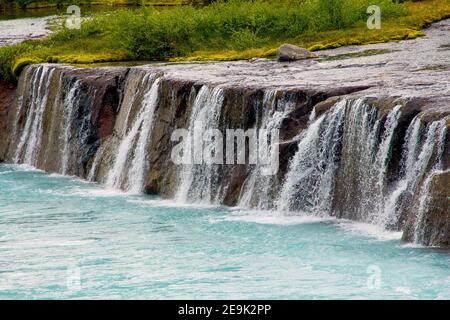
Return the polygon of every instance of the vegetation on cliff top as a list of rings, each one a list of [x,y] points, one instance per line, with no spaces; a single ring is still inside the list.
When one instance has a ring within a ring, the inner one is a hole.
[[[26,64],[44,62],[86,63],[134,60],[231,60],[272,56],[279,45],[285,41],[314,50],[332,48],[350,44],[372,43],[413,38],[421,35],[420,29],[432,22],[450,16],[450,0],[426,0],[419,2],[395,3],[389,0],[286,0],[282,1],[246,0],[230,0],[226,2],[217,1],[208,6],[200,8],[185,6],[162,11],[147,7],[132,11],[127,9],[105,14],[97,14],[84,19],[80,29],[69,29],[62,25],[57,27],[55,33],[47,39],[27,41],[21,44],[0,48],[0,75],[7,80],[15,79]],[[380,5],[382,16],[382,28],[378,30],[369,30],[366,25],[368,5]]]

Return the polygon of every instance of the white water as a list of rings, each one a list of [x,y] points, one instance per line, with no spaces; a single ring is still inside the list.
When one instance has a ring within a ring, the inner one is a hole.
[[[276,209],[284,212],[293,210],[305,212],[308,214],[318,214],[328,210],[331,192],[331,183],[336,167],[336,149],[339,142],[339,132],[343,122],[347,102],[343,100],[336,105],[331,112],[321,116],[314,121],[308,128],[298,144],[298,149],[290,163],[288,172],[276,202]]]
[[[388,217],[388,224],[394,225],[398,223],[398,220],[402,206],[401,200],[407,192],[411,196],[418,191],[417,186],[422,180],[426,172],[432,157],[433,151],[437,143],[444,140],[443,134],[439,140],[436,135],[438,131],[443,131],[444,126],[444,122],[434,122],[423,130],[425,126],[418,115],[411,123],[408,128],[403,149],[403,153],[401,167],[401,178],[397,183],[385,205],[384,210],[384,216]],[[425,131],[426,137],[424,141],[421,138],[421,131]],[[426,190],[429,187],[424,186]]]
[[[266,210],[271,208],[272,204],[270,192],[276,181],[276,175],[266,175],[262,174],[263,167],[258,160],[258,162],[247,177],[240,194],[238,206],[245,208],[257,208],[261,210]],[[281,124],[287,113],[291,110],[293,106],[285,100],[277,100],[277,90],[269,90],[264,93],[263,102],[263,106],[264,110],[261,128],[269,131],[275,129],[280,129]]]
[[[158,97],[158,93],[160,85],[160,78],[152,79],[151,85],[148,91],[145,95],[138,113],[130,129],[122,140],[118,148],[114,164],[110,170],[107,177],[106,186],[112,188],[123,188],[127,191],[134,193],[139,193],[143,190],[145,175],[148,169],[147,159],[148,155],[148,144],[153,125],[154,114],[157,106]]]
[[[176,201],[183,203],[190,202],[206,203],[217,202],[219,197],[218,186],[219,186],[217,165],[204,163],[200,164],[184,164],[181,169],[178,189],[175,196]],[[218,129],[219,121],[224,98],[224,92],[220,86],[212,89],[205,84],[199,91],[194,102],[189,123],[189,137],[186,142],[185,146],[185,150],[195,143],[201,148],[196,148],[189,154],[193,155],[193,159],[199,159],[202,155],[198,154],[203,151],[204,141],[196,141],[194,129],[199,123],[203,128],[203,130],[212,129]]]
[[[31,104],[28,109],[25,125],[22,131],[16,152],[14,160],[15,163],[23,163],[31,165],[35,165],[37,160],[37,155],[41,144],[43,125],[43,116],[47,104],[48,94],[48,90],[54,70],[49,68],[48,66],[42,65],[34,75],[31,81],[33,82],[32,91],[30,97]]]
[[[381,121],[378,117],[378,110],[367,105],[360,99],[353,102],[342,101],[333,107],[331,111],[317,118],[311,117],[312,122],[299,142],[297,152],[291,161],[288,172],[275,205],[279,211],[286,212],[299,211],[303,214],[314,215],[333,215],[332,208],[334,192],[334,185],[338,175],[342,181],[351,181],[358,186],[359,195],[352,195],[358,198],[353,209],[355,214],[359,216],[361,220],[384,226],[388,220],[383,211],[385,200],[387,196],[386,182],[394,132],[397,126],[401,110],[400,106],[395,107],[388,115],[384,124],[383,133],[379,143],[377,137],[381,128]]]
[[[384,210],[386,199],[388,197],[387,186],[386,182],[387,178],[389,161],[391,157],[392,141],[395,129],[396,129],[401,112],[401,106],[397,106],[388,114],[384,128],[384,133],[379,147],[377,153],[374,166],[373,165],[374,171],[371,176],[376,178],[376,184],[375,188],[376,192],[373,196],[376,196],[375,200],[376,204],[375,209],[370,214],[369,220],[375,224],[385,226],[394,218],[382,213],[387,213],[388,211]]]
[[[101,160],[103,156],[103,150],[104,149],[100,148],[99,149],[97,152],[91,167],[87,177],[87,180],[91,182],[94,182],[96,177],[97,171],[100,164]]]
[[[424,229],[424,221],[430,200],[429,196],[432,182],[435,175],[443,172],[442,159],[444,148],[445,137],[447,133],[447,129],[445,125],[447,119],[443,119],[432,123],[429,126],[427,133],[427,137],[421,155],[426,152],[428,156],[427,163],[434,153],[437,158],[430,174],[426,177],[421,189],[420,192],[418,208],[414,225],[414,243],[423,243],[425,230]],[[426,157],[423,157],[419,156],[419,161]],[[421,172],[422,177],[425,172]]]
[[[61,173],[64,175],[67,175],[70,158],[71,145],[72,123],[76,109],[76,105],[79,98],[78,94],[81,86],[81,81],[76,81],[72,86],[64,100],[63,106],[64,108],[64,121],[63,123],[64,127],[63,144],[63,148],[61,162]]]

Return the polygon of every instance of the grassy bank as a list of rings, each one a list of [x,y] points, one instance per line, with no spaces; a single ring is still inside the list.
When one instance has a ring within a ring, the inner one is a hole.
[[[14,79],[25,64],[42,62],[87,63],[132,60],[231,60],[272,56],[279,45],[285,41],[314,50],[326,49],[344,45],[370,43],[413,38],[421,35],[420,29],[432,22],[450,16],[450,0],[426,0],[418,2],[393,3],[389,0],[324,0],[244,1],[233,0],[226,2],[217,2],[204,8],[181,7],[160,11],[149,8],[143,8],[136,11],[122,10],[107,14],[98,14],[84,21],[80,30],[71,30],[62,26],[48,39],[27,42],[13,46],[0,48],[0,73],[3,78]],[[366,8],[373,4],[380,5],[382,14],[382,28],[378,30],[369,30],[366,26],[367,15]]]

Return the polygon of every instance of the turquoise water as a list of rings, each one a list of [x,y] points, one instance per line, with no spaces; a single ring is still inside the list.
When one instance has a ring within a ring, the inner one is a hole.
[[[317,299],[340,298],[344,299],[379,298],[405,299],[409,298],[450,299],[450,252],[429,248],[423,248],[406,245],[399,240],[400,234],[380,231],[374,227],[359,223],[302,217],[279,217],[276,213],[244,211],[219,207],[203,207],[183,206],[148,196],[136,196],[105,190],[98,186],[74,178],[52,175],[18,166],[1,165],[0,171],[0,299],[80,298],[209,299],[251,299]]]

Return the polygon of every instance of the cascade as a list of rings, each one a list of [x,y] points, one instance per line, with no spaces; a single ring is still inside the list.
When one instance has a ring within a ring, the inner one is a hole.
[[[148,79],[150,87],[144,97],[140,108],[137,115],[128,132],[126,132],[126,123],[123,134],[124,135],[118,148],[116,157],[113,165],[109,171],[106,182],[106,186],[112,188],[121,188],[133,193],[139,193],[143,191],[145,174],[148,172],[148,143],[153,126],[153,122],[155,111],[157,107],[159,89],[161,79],[158,77],[153,77]],[[128,114],[126,120],[128,123]]]
[[[73,120],[76,114],[77,108],[77,101],[79,98],[79,92],[81,84],[78,80],[71,87],[67,95],[64,100],[63,107],[63,113],[64,117],[63,126],[63,148],[61,162],[61,173],[65,175],[68,173],[69,162],[71,159],[71,143],[73,132],[74,121]]]
[[[273,208],[271,192],[275,187],[276,181],[276,175],[262,175],[262,167],[259,161],[258,161],[244,182],[239,199],[238,207],[255,208],[265,210]],[[259,129],[265,129],[269,131],[273,129],[279,129],[283,120],[286,116],[295,106],[287,99],[277,99],[277,90],[267,90],[264,94],[262,105],[264,109],[262,123]]]
[[[190,201],[205,203],[218,202],[219,177],[218,166],[214,164],[205,164],[207,163],[196,164],[193,160],[191,164],[183,164],[180,174],[179,186],[174,199],[180,202],[192,202]],[[199,141],[193,141],[195,133],[194,130],[196,124],[202,126],[203,131],[209,129],[217,129],[219,125],[220,115],[224,98],[224,90],[219,86],[212,88],[203,84],[197,95],[193,105],[188,128],[190,138],[186,140],[185,148],[190,148]],[[198,159],[198,151],[194,150],[191,154]],[[199,145],[204,146],[204,141],[201,141]]]
[[[43,117],[46,106],[47,106],[48,92],[49,87],[54,70],[45,65],[40,65],[31,78],[32,86],[32,90],[30,94],[30,104],[26,111],[26,121],[21,133],[15,154],[14,161],[16,163],[24,163],[30,165],[35,165],[36,163],[42,137],[43,123]],[[16,119],[16,124],[18,121],[20,110],[19,108]],[[26,104],[22,102],[21,107],[26,108]]]
[[[424,220],[430,200],[429,194],[432,180],[435,175],[445,171],[443,167],[442,162],[445,146],[445,137],[447,133],[446,122],[446,118],[439,121],[435,121],[428,125],[428,129],[426,134],[427,136],[417,161],[417,165],[414,169],[416,176],[415,183],[413,183],[413,187],[417,190],[417,186],[419,179],[423,179],[426,174],[426,169],[430,162],[430,159],[435,158],[434,163],[423,184],[419,192],[419,200],[414,223],[414,235],[413,239],[415,243],[422,243],[424,236]]]
[[[343,100],[336,105],[331,112],[318,117],[308,128],[302,135],[298,144],[298,150],[290,162],[289,169],[282,186],[275,204],[277,210],[284,212],[295,210],[301,211],[307,214],[311,214],[315,211],[317,215],[325,211],[329,211],[332,182],[331,180],[335,172],[338,154],[338,148],[347,101]]]

